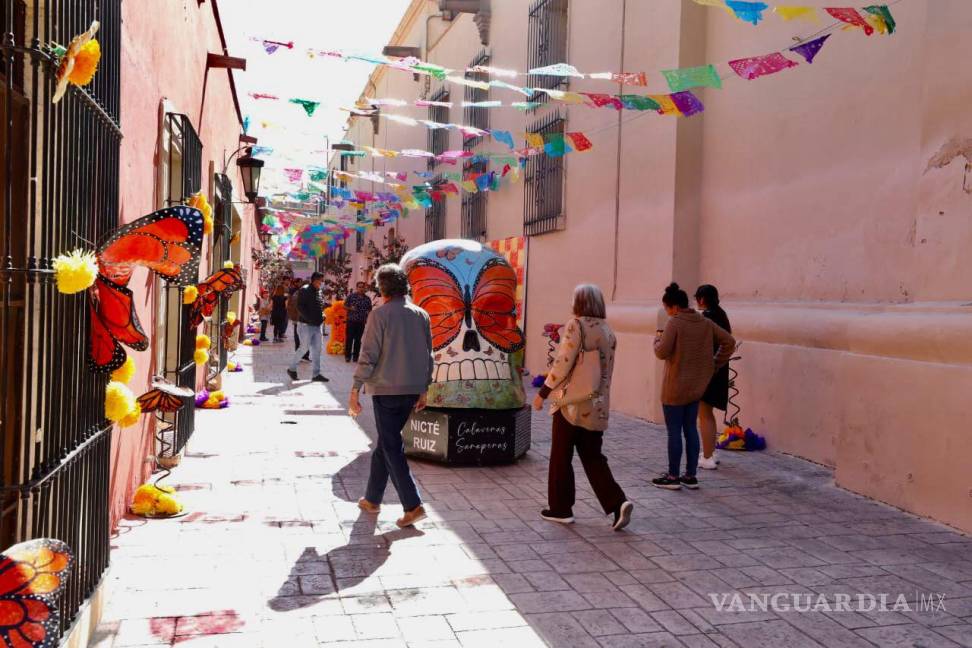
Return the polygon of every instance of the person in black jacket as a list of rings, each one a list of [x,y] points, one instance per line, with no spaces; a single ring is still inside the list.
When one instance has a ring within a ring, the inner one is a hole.
[[[717,369],[712,377],[701,400],[698,414],[702,451],[702,455],[699,459],[699,467],[711,470],[716,469],[718,462],[715,458],[716,424],[713,409],[726,411],[728,404],[729,378],[729,368],[728,363]],[[704,317],[710,320],[727,332],[731,333],[731,326],[727,315],[720,305],[719,292],[714,285],[705,284],[698,287],[695,293],[695,299]],[[714,353],[719,349],[716,343]]]
[[[297,294],[297,309],[299,317],[299,330],[301,341],[300,346],[295,353],[287,372],[292,380],[298,380],[297,365],[303,355],[309,350],[312,364],[312,381],[328,383],[329,379],[321,374],[322,331],[321,327],[323,323],[323,303],[320,296],[320,289],[323,279],[323,274],[316,272],[311,275],[309,283],[301,287]]]

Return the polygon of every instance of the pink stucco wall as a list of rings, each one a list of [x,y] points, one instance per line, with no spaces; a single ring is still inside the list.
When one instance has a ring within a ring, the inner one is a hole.
[[[564,230],[530,238],[527,301],[527,367],[537,373],[545,370],[544,323],[565,321],[572,286],[585,280],[600,284],[609,300],[609,319],[619,338],[612,404],[621,411],[659,422],[660,365],[651,353],[651,338],[664,317],[659,302],[664,285],[674,279],[692,291],[698,283],[716,283],[742,346],[738,367],[742,421],[767,437],[772,448],[834,467],[838,484],[902,508],[972,531],[971,444],[965,443],[964,399],[972,387],[972,310],[968,280],[972,259],[966,252],[972,231],[962,158],[945,168],[926,171],[927,162],[950,137],[972,135],[972,70],[962,66],[963,43],[972,28],[972,5],[964,0],[914,0],[893,5],[899,31],[891,37],[836,31],[814,63],[755,81],[727,78],[723,89],[699,92],[707,111],[689,120],[556,104],[530,115],[502,107],[491,112],[491,126],[519,134],[554,109],[567,117],[567,130],[589,132],[595,150],[565,157]],[[649,92],[667,91],[658,70],[716,62],[778,50],[824,26],[785,22],[770,14],[757,28],[684,0],[570,0],[568,61],[582,71],[649,71]],[[418,2],[424,14],[403,27],[394,42],[421,47],[427,60],[461,70],[482,47],[469,15],[448,23],[425,17],[437,13],[435,2]],[[494,67],[527,68],[527,2],[493,0],[490,50]],[[522,234],[523,184],[506,186],[488,198],[488,239]],[[426,130],[383,121],[376,138],[367,119],[354,119],[348,137],[355,142],[390,148],[427,148]],[[409,99],[425,96],[425,81],[389,70],[362,94]],[[398,225],[411,245],[424,241],[424,218],[420,211]],[[570,80],[571,91],[618,92],[618,87],[602,81]],[[448,199],[446,235],[459,234],[459,199]],[[359,164],[388,170],[407,168],[401,160],[362,160]],[[515,94],[494,89],[491,98],[515,100]],[[423,109],[406,108],[393,111],[425,118]],[[449,120],[462,122],[462,109],[456,106]]]
[[[161,130],[162,102],[167,101],[172,112],[188,114],[203,143],[203,190],[213,201],[211,163],[219,173],[227,156],[237,149],[241,127],[235,108],[226,69],[206,71],[207,52],[223,53],[212,4],[186,0],[165,3],[123,2],[121,117],[123,134],[120,157],[120,220],[127,223],[158,208],[162,204],[157,188],[160,161],[156,158]],[[124,514],[132,492],[148,475],[152,466],[154,419],[144,415],[139,426],[113,432],[110,501],[112,526]],[[145,270],[137,272],[131,283],[143,329],[151,335],[155,331],[154,281]],[[155,375],[156,339],[145,353],[130,351],[139,369],[130,386],[138,395],[147,389],[150,376]],[[250,268],[249,249],[260,246],[251,206],[236,205],[242,219],[241,244],[243,266]],[[234,199],[242,201],[242,186],[234,163],[228,171],[234,185]],[[205,255],[199,272],[203,277],[212,270]],[[249,270],[250,296],[256,272]]]

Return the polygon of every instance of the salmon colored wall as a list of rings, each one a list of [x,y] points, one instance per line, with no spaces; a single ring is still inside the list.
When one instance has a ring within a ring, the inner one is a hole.
[[[210,70],[206,76],[206,52],[223,53],[211,4],[187,0],[167,0],[163,3],[123,2],[121,117],[123,135],[120,156],[120,219],[124,224],[152,212],[162,204],[157,188],[162,102],[168,101],[174,112],[187,113],[203,144],[203,189],[213,201],[210,162],[219,173],[224,161],[237,147],[241,126],[235,109],[226,70]],[[112,440],[110,506],[112,527],[124,515],[133,490],[148,477],[152,468],[154,419],[143,415],[140,426],[114,431]],[[153,279],[146,270],[138,270],[131,284],[143,329],[150,334],[155,330],[154,305],[156,298]],[[129,350],[138,368],[130,386],[137,395],[147,390],[150,377],[156,372],[154,346],[142,353]],[[240,211],[244,225],[241,240],[244,267],[250,267],[249,248],[260,247],[251,205]],[[242,184],[233,163],[228,171],[234,185],[234,200],[242,200]],[[199,273],[204,277],[212,270],[205,254]],[[252,270],[249,284],[255,285]]]
[[[972,5],[964,0],[914,0],[893,5],[899,29],[892,37],[837,31],[813,63],[755,81],[727,78],[723,89],[700,90],[706,113],[688,120],[554,103],[528,115],[505,107],[491,111],[491,126],[519,134],[552,110],[567,116],[567,130],[587,132],[595,149],[565,156],[564,230],[530,238],[527,302],[527,368],[545,371],[544,323],[566,321],[572,286],[589,281],[600,285],[609,301],[609,320],[620,339],[611,404],[623,412],[660,422],[660,366],[650,349],[654,332],[665,320],[659,304],[663,287],[674,278],[690,291],[700,282],[717,284],[742,347],[738,370],[743,422],[768,438],[771,447],[834,467],[839,485],[970,531],[972,445],[963,442],[965,401],[972,379],[972,297],[968,288],[972,259],[966,250],[972,231],[962,158],[945,168],[926,171],[928,161],[949,138],[972,136],[972,69],[961,65],[972,24]],[[722,61],[781,49],[822,27],[786,22],[770,14],[756,27],[684,0],[570,0],[568,61],[582,71],[650,71],[648,92],[666,92],[659,70]],[[493,0],[489,47],[494,67],[524,70],[527,66],[528,2]],[[432,18],[430,61],[461,70],[481,48],[471,15],[462,15],[445,29]],[[524,191],[521,183],[488,195],[488,238],[522,234]],[[403,72],[386,71],[365,95],[411,99],[421,96],[422,85]],[[427,130],[382,121],[377,146],[427,148]],[[438,12],[432,1],[394,44],[425,46],[426,16]],[[424,219],[421,211],[399,225],[411,246],[424,240]],[[619,92],[618,87],[599,81],[570,79],[570,91]],[[459,199],[449,198],[446,235],[459,233]],[[370,121],[355,119],[349,137],[370,144]],[[381,168],[403,169],[403,161],[364,160]],[[517,100],[514,93],[493,89],[491,98]],[[423,109],[387,109],[424,119]],[[450,121],[464,121],[457,105]]]

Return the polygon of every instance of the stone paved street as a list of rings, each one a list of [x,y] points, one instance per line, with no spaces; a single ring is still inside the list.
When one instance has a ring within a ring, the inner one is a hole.
[[[430,518],[413,530],[398,530],[393,523],[402,511],[390,486],[378,520],[358,511],[355,502],[363,492],[374,425],[369,404],[357,423],[345,414],[352,365],[330,356],[324,361],[329,385],[308,383],[309,365],[301,365],[302,380],[292,385],[283,371],[293,346],[290,342],[240,351],[245,371],[223,376],[232,405],[223,411],[197,411],[196,429],[183,462],[171,475],[189,515],[165,521],[125,520],[114,540],[108,604],[93,645],[102,648],[167,645],[275,647],[329,644],[364,646],[728,646],[796,648],[806,646],[972,646],[972,538],[834,488],[829,470],[772,452],[722,455],[722,469],[704,473],[701,491],[669,492],[655,489],[646,481],[663,469],[664,433],[657,426],[615,415],[604,446],[615,473],[636,508],[630,528],[615,534],[600,511],[578,464],[577,522],[568,528],[541,521],[537,514],[545,502],[549,417],[534,415],[534,447],[516,466],[453,469],[413,462]],[[901,593],[913,611],[718,611],[709,594],[729,597],[735,593],[803,595],[887,595],[889,608]],[[935,611],[919,610],[920,599],[935,595]]]

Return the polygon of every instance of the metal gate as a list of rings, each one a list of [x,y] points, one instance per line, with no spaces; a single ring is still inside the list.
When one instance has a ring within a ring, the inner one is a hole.
[[[53,282],[52,260],[58,254],[78,248],[89,249],[118,224],[119,123],[120,90],[121,0],[1,0],[2,61],[0,65],[0,384],[0,538],[3,546],[32,537],[53,536],[68,543],[76,554],[76,565],[60,603],[62,633],[100,582],[109,562],[109,522],[108,499],[111,425],[104,419],[105,378],[87,370],[88,301],[84,295],[60,295]],[[65,45],[97,19],[102,24],[97,36],[104,52],[95,80],[84,89],[71,88],[59,104],[51,105],[56,67],[49,46],[53,42]]]

